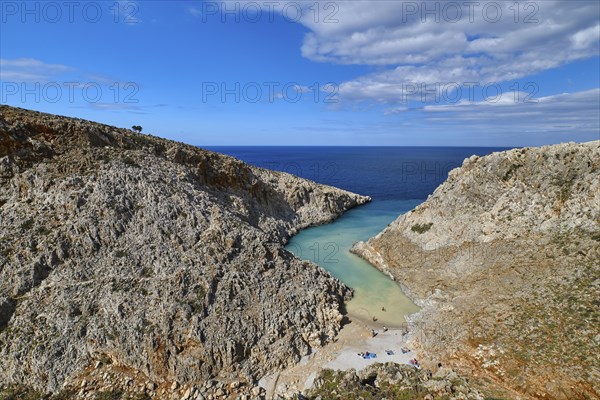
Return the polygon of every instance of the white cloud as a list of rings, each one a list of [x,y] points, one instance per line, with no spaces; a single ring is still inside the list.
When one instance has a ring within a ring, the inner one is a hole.
[[[315,17],[313,2],[301,2],[305,9],[301,23],[310,29],[303,42],[302,54],[313,61],[346,64],[370,65],[385,69],[340,84],[341,99],[370,100],[386,103],[395,103],[402,94],[402,85],[411,82],[426,84],[459,82],[502,82],[521,78],[577,60],[600,55],[600,26],[598,19],[600,4],[597,0],[571,1],[546,0],[542,2],[478,2],[470,8],[467,2],[419,1],[377,1],[354,0],[335,2],[335,10],[324,10],[326,2],[321,2],[319,17]],[[326,23],[325,18],[333,12],[338,23]],[[496,4],[501,6],[501,14],[496,14]],[[457,19],[459,9],[462,16]]]
[[[433,105],[417,108],[389,108],[385,118],[375,118],[358,121],[341,117],[331,122],[332,128],[327,127],[327,131],[338,131],[352,136],[356,141],[367,145],[374,142],[392,145],[425,145],[448,146],[461,145],[484,146],[532,146],[569,141],[583,141],[600,140],[600,88],[586,91],[542,97],[536,102],[514,102],[513,93],[504,95],[497,103],[464,101],[454,105]]]
[[[575,49],[583,49],[588,48],[593,46],[600,36],[600,24],[596,24],[598,25],[579,31],[573,35],[572,34],[571,40]]]
[[[73,68],[62,64],[53,64],[45,63],[39,60],[31,58],[20,58],[18,59],[0,59],[0,80],[7,82],[46,82],[59,75],[73,71]]]
[[[462,17],[452,23],[448,11],[444,11],[447,2],[434,1],[412,2],[352,0],[336,2],[338,8],[335,16],[339,23],[325,23],[322,10],[320,20],[314,17],[313,13],[305,12],[301,22],[311,30],[304,43],[303,53],[306,57],[335,62],[374,65],[407,64],[438,61],[450,55],[475,55],[484,51],[488,56],[499,57],[522,51],[540,51],[549,48],[558,49],[577,35],[590,38],[582,47],[583,53],[571,50],[560,54],[568,59],[598,53],[598,19],[599,5],[597,1],[585,1],[567,2],[550,0],[534,3],[539,9],[524,11],[525,4],[521,3],[518,18],[515,14],[513,2],[479,2],[472,12],[461,2],[452,2],[460,6]],[[496,23],[491,20],[490,4],[502,4],[502,16]],[[524,23],[527,17],[536,18],[538,23]],[[417,8],[416,15],[409,13],[409,5]],[[432,10],[439,11],[423,16],[427,9]],[[554,56],[548,53],[545,58]]]
[[[135,105],[124,103],[102,103],[90,103],[85,107],[89,108],[104,111],[141,111],[140,107]]]
[[[101,74],[81,71],[74,67],[62,64],[55,64],[47,63],[37,59],[31,58],[21,58],[17,59],[0,59],[0,80],[4,82],[21,83],[65,83],[72,87],[80,87],[86,84],[96,84],[109,87],[110,86],[119,85],[119,87],[124,87],[131,84],[138,85],[134,82],[126,81],[121,80]]]
[[[426,120],[444,126],[467,126],[472,130],[480,129],[486,132],[491,130],[498,131],[510,132],[516,129],[520,132],[538,132],[542,133],[555,132],[563,133],[567,135],[582,134],[588,135],[590,139],[600,140],[600,88],[574,93],[568,93],[538,98],[530,102],[515,101],[515,93],[505,93],[498,102],[481,101],[477,102],[464,102],[453,105],[429,105],[424,107]],[[525,93],[519,93],[522,100]]]
[[[189,14],[190,14],[195,17],[199,17],[202,16],[202,11],[195,7],[189,7],[187,10]]]
[[[48,102],[61,102],[76,107],[81,107],[104,111],[112,111],[141,112],[144,107],[137,104],[140,86],[137,82],[124,81],[101,74],[83,71],[65,64],[51,64],[32,58],[20,58],[18,59],[0,59],[0,100],[4,103],[27,107],[29,103]]]
[[[502,93],[498,99],[493,101],[464,101],[458,104],[450,105],[446,104],[442,105],[429,105],[424,107],[424,110],[433,112],[442,111],[454,111],[460,109],[479,109],[483,108],[496,109],[500,107],[512,107],[526,109],[532,104],[539,105],[545,107],[561,104],[565,104],[575,108],[586,108],[585,106],[591,107],[600,113],[600,107],[596,107],[600,102],[600,88],[574,93],[566,93],[555,95],[529,99],[528,101],[523,101],[524,98],[529,97],[529,93],[525,92],[508,92]]]
[[[395,107],[393,108],[389,108],[384,111],[384,115],[389,115],[400,114],[409,111],[409,108],[407,107]]]

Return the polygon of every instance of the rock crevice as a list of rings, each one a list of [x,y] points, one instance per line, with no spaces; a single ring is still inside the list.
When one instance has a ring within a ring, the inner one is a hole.
[[[368,202],[368,198],[285,174],[250,166],[237,159],[191,146],[88,121],[0,106],[0,382],[54,391],[79,381],[98,363],[143,374],[154,388],[176,382],[180,385],[214,379],[247,382],[246,388],[266,373],[289,365],[335,337],[341,325],[343,302],[350,290],[316,265],[299,260],[281,247],[293,233],[307,226],[329,222],[349,208]]]
[[[600,141],[584,143],[569,143],[537,148],[524,148],[466,159],[461,167],[451,171],[448,178],[424,203],[400,217],[382,232],[365,243],[358,243],[352,250],[395,279],[414,302],[424,308],[410,319],[413,344],[425,353],[433,366],[439,362],[454,365],[466,374],[484,376],[496,384],[527,397],[553,399],[597,398],[600,394],[595,368],[600,362],[596,349],[599,343],[598,325],[600,314],[596,300],[600,294]]]

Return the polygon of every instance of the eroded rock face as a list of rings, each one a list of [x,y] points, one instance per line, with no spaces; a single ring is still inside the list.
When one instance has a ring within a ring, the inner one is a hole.
[[[518,149],[465,160],[463,166],[450,172],[448,179],[422,205],[401,216],[384,231],[367,242],[357,244],[353,250],[382,270],[392,275],[415,302],[424,308],[411,319],[414,345],[422,348],[433,364],[441,361],[455,365],[468,374],[483,374],[497,386],[503,386],[527,396],[557,399],[594,398],[600,395],[597,367],[600,363],[597,349],[600,341],[598,300],[600,296],[600,141],[578,144],[572,143],[536,148]]]
[[[408,365],[401,365],[393,363],[385,363],[383,364],[373,364],[358,372],[354,370],[342,371],[322,370],[315,380],[314,386],[309,392],[311,399],[355,399],[362,398],[385,399],[418,399],[481,400],[485,398],[463,378],[450,369],[440,368],[434,373],[428,370],[420,370]]]
[[[0,382],[24,384],[49,392],[79,380],[98,362],[142,374],[153,386],[205,382],[212,378],[249,384],[268,372],[298,361],[301,356],[331,340],[340,328],[342,302],[350,290],[316,265],[296,259],[282,247],[289,236],[301,228],[330,221],[349,208],[367,202],[367,198],[285,174],[252,167],[233,158],[194,147],[91,122],[0,106]]]

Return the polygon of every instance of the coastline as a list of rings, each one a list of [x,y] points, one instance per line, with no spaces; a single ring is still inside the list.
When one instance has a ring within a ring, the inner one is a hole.
[[[407,211],[414,206],[413,201],[396,200],[394,201],[379,201],[356,210],[351,210],[338,221],[320,227],[308,229],[290,240],[287,249],[299,258],[313,262],[321,267],[347,286],[353,289],[353,299],[346,303],[346,311],[351,319],[359,320],[381,330],[385,325],[389,328],[403,328],[406,324],[406,315],[412,314],[418,311],[418,307],[389,276],[350,251],[356,240],[364,240],[383,228],[401,212]]]
[[[304,357],[294,366],[266,375],[259,380],[259,386],[265,388],[267,398],[274,398],[278,395],[283,396],[305,391],[312,387],[315,379],[321,369],[329,369],[343,371],[355,370],[360,371],[373,364],[390,362],[414,367],[408,362],[414,358],[420,359],[420,353],[413,349],[406,353],[402,353],[402,348],[409,347],[411,332],[410,327],[415,315],[419,313],[420,309],[414,313],[403,315],[405,322],[398,326],[368,319],[349,311],[346,306],[343,323],[340,330],[332,342],[318,348],[314,348],[312,353]],[[351,246],[350,252],[357,255],[392,280],[408,298],[421,308],[405,290],[390,272],[355,251],[355,246]],[[365,359],[357,354],[366,351],[377,354],[377,358]],[[327,222],[313,226],[324,225],[331,222],[343,214]],[[387,354],[386,350],[392,350],[393,354]],[[293,234],[290,239],[302,230]],[[324,267],[317,264],[321,268],[326,271]],[[374,337],[372,331],[377,333]]]
[[[410,316],[408,342],[424,356],[423,365],[427,368],[442,363],[477,381],[479,387],[491,392],[514,392],[525,398],[545,397],[559,400],[598,395],[600,389],[590,373],[599,360],[593,350],[597,334],[597,308],[592,300],[596,289],[591,283],[597,278],[600,235],[598,219],[600,141],[582,143],[565,143],[549,146],[516,149],[480,157],[474,156],[465,159],[462,166],[451,171],[448,177],[427,200],[411,212],[401,215],[385,229],[365,242],[356,243],[351,251],[386,274],[392,275],[405,294],[421,307],[420,311]]]
[[[317,375],[321,369],[330,369],[344,371],[354,370],[359,371],[364,369],[373,364],[391,362],[403,365],[410,365],[409,360],[418,356],[414,350],[403,354],[401,348],[407,346],[406,337],[401,329],[390,329],[386,332],[379,331],[378,336],[372,337],[371,332],[372,326],[361,321],[349,320],[342,328],[333,342],[316,350],[311,354],[306,356],[295,366],[265,376],[259,381],[259,385],[265,389],[267,398],[276,398],[276,395],[288,395],[306,391],[311,388]],[[367,359],[360,357],[357,353],[368,352],[377,354],[377,358]],[[395,353],[391,355],[386,354],[386,350],[391,350]]]
[[[14,196],[0,199],[2,217],[7,216],[2,234],[12,239],[1,244],[10,250],[0,295],[0,306],[10,305],[6,329],[0,329],[2,349],[0,381],[50,393],[75,388],[85,394],[110,388],[126,391],[139,390],[150,396],[181,396],[186,389],[213,393],[216,387],[201,388],[196,384],[217,376],[223,387],[234,381],[239,385],[226,390],[233,393],[250,392],[261,375],[293,364],[313,348],[320,348],[340,329],[346,287],[321,270],[294,257],[282,247],[286,239],[303,228],[333,221],[354,206],[367,203],[370,198],[284,173],[258,168],[226,155],[98,123],[0,105],[1,138],[4,161],[0,186],[26,188],[28,202]],[[34,257],[46,257],[50,267],[34,281],[23,281],[23,287],[12,287],[13,276],[28,276],[26,269],[35,263]],[[48,246],[33,253],[22,250],[28,247],[21,242],[34,235],[44,235]],[[131,384],[125,384],[122,368],[139,373]],[[62,315],[57,304],[68,304],[78,315]],[[46,347],[64,348],[59,363]],[[76,295],[69,291],[91,270],[84,287],[78,286]],[[89,376],[110,373],[110,379],[89,380]],[[46,221],[60,221],[50,229],[41,229]],[[16,356],[21,353],[30,360],[25,365]],[[31,340],[45,344],[32,349]],[[85,260],[93,260],[95,268],[88,268]],[[73,236],[71,225],[81,227]],[[40,313],[54,317],[39,320]],[[46,335],[57,330],[65,335]],[[37,207],[51,202],[55,207]],[[58,219],[55,210],[65,210]],[[55,285],[59,280],[72,286]],[[86,334],[78,335],[80,325]],[[11,299],[17,289],[19,298]]]
[[[381,255],[375,251],[368,241],[359,241],[354,244],[350,250],[350,252],[358,256],[383,273],[388,276],[391,280],[395,282],[405,295],[416,305],[421,309],[425,307],[429,304],[427,300],[418,296],[411,290],[407,286],[403,284],[399,277],[395,275],[393,269],[389,268]],[[409,315],[414,315],[421,311],[419,311]]]

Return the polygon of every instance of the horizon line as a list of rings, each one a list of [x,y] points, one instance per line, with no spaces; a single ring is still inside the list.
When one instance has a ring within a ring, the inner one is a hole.
[[[509,148],[540,147],[545,145],[537,146],[525,146],[487,145],[489,146],[459,145],[286,145],[282,144],[274,145],[202,145],[190,144],[193,146],[202,148],[219,147],[246,147],[250,148],[263,147],[337,147],[360,148],[380,148],[384,147],[389,148],[413,148],[417,147],[422,148],[428,147],[461,148]]]

